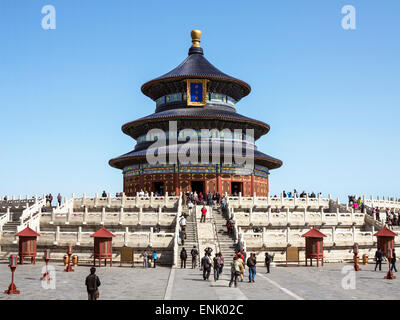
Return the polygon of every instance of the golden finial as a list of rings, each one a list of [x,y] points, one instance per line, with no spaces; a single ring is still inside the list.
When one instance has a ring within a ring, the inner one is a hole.
[[[192,47],[200,47],[200,40],[202,32],[201,31],[196,29],[197,30],[192,30],[191,32],[192,42],[192,44],[193,42]]]

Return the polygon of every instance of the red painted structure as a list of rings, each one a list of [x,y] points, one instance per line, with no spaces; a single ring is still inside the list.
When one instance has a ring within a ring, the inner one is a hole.
[[[310,259],[310,264],[312,267],[312,259],[316,259],[317,261],[317,268],[319,265],[319,259],[321,259],[322,265],[323,267],[323,237],[327,237],[323,233],[318,230],[314,228],[313,228],[301,236],[305,238],[305,246],[306,252],[305,250],[306,265],[307,267],[307,259]]]
[[[24,258],[31,258],[31,263],[35,264],[36,260],[37,250],[37,237],[41,235],[30,228],[28,227],[15,235],[19,237],[19,254],[20,264],[24,264]]]
[[[91,237],[94,237],[94,259],[93,263],[95,266],[97,258],[99,261],[99,267],[101,267],[101,260],[104,259],[105,261],[105,267],[107,264],[107,259],[111,260],[110,261],[110,266],[112,266],[112,237],[116,236],[103,227],[102,228],[98,230],[98,231],[91,235]]]
[[[19,294],[20,292],[16,287],[14,281],[14,275],[17,265],[17,255],[10,255],[9,260],[9,266],[11,270],[12,274],[12,278],[11,283],[8,288],[8,289],[3,292],[6,294]]]
[[[393,249],[394,247],[394,237],[398,235],[398,234],[392,231],[385,226],[376,233],[373,235],[377,237],[377,248],[380,248],[382,252],[385,257],[387,256],[387,250],[388,248]]]

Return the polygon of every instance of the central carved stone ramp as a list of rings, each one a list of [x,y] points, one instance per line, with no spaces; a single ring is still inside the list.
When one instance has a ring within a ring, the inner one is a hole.
[[[213,216],[215,222],[217,233],[217,238],[220,250],[224,258],[225,266],[229,266],[229,264],[233,259],[235,252],[236,244],[233,238],[233,235],[228,235],[226,226],[227,220],[222,214],[222,211],[219,207],[218,210],[213,210],[214,215]]]

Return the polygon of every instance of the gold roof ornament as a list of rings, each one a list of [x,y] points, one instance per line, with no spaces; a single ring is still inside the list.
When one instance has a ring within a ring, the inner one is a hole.
[[[200,40],[202,32],[200,30],[194,29],[196,30],[192,30],[191,32],[192,44],[193,42],[192,47],[200,47]]]

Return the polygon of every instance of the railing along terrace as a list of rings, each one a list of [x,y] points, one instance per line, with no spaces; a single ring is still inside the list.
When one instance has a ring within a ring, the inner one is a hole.
[[[230,208],[231,215],[233,215],[237,225],[241,226],[258,225],[269,225],[273,226],[292,225],[312,225],[316,224],[321,225],[351,225],[355,224],[359,225],[363,225],[365,221],[365,213],[351,211],[351,212],[326,212],[321,209],[315,212],[313,211],[309,212],[305,207],[303,211],[289,211],[289,207],[284,211],[276,212],[269,207],[265,212],[254,212],[251,207],[248,212],[244,212],[239,209]]]
[[[100,211],[92,211],[87,207],[64,210],[64,212],[58,212],[54,209],[53,212],[46,212],[42,213],[41,223],[58,224],[58,223],[71,224],[80,224],[85,225],[89,223],[101,224],[102,225],[110,223],[124,225],[124,224],[147,225],[170,225],[174,220],[177,214],[176,212],[163,212],[161,205],[157,210],[150,212],[144,212],[142,207],[139,207],[136,212],[131,209],[125,209],[122,207],[117,211],[107,211],[105,207],[102,207]]]
[[[260,248],[265,247],[269,248],[274,247],[284,248],[288,246],[305,247],[305,241],[302,235],[309,229],[290,229],[290,227],[279,231],[272,230],[268,230],[264,227],[262,232],[254,232],[250,231],[242,233],[248,248]],[[351,246],[356,242],[360,245],[374,245],[376,239],[373,235],[375,231],[361,231],[354,228],[347,230],[337,230],[334,228],[325,228],[320,230],[327,236],[324,239],[324,246],[334,246],[338,247],[343,246]]]
[[[249,206],[266,207],[305,207],[318,208],[323,207],[328,208],[331,200],[331,194],[328,198],[324,198],[320,195],[315,198],[311,198],[307,196],[303,198],[301,198],[294,196],[292,198],[280,196],[281,197],[271,197],[270,195],[265,197],[257,197],[255,193],[253,197],[243,197],[240,192],[238,196],[228,196],[226,195],[231,207]],[[339,199],[336,200],[338,203]]]
[[[105,206],[109,208],[114,207],[118,208],[122,206],[123,207],[157,207],[161,205],[170,208],[176,207],[179,197],[177,196],[172,196],[167,193],[163,196],[156,196],[152,193],[147,196],[141,196],[137,193],[136,197],[128,197],[124,195],[124,193],[122,197],[111,197],[111,193],[106,197],[99,197],[97,193],[96,193],[95,197],[87,197],[85,193],[81,198],[78,198],[73,195],[74,207],[85,207],[83,206],[92,207],[98,207]]]

